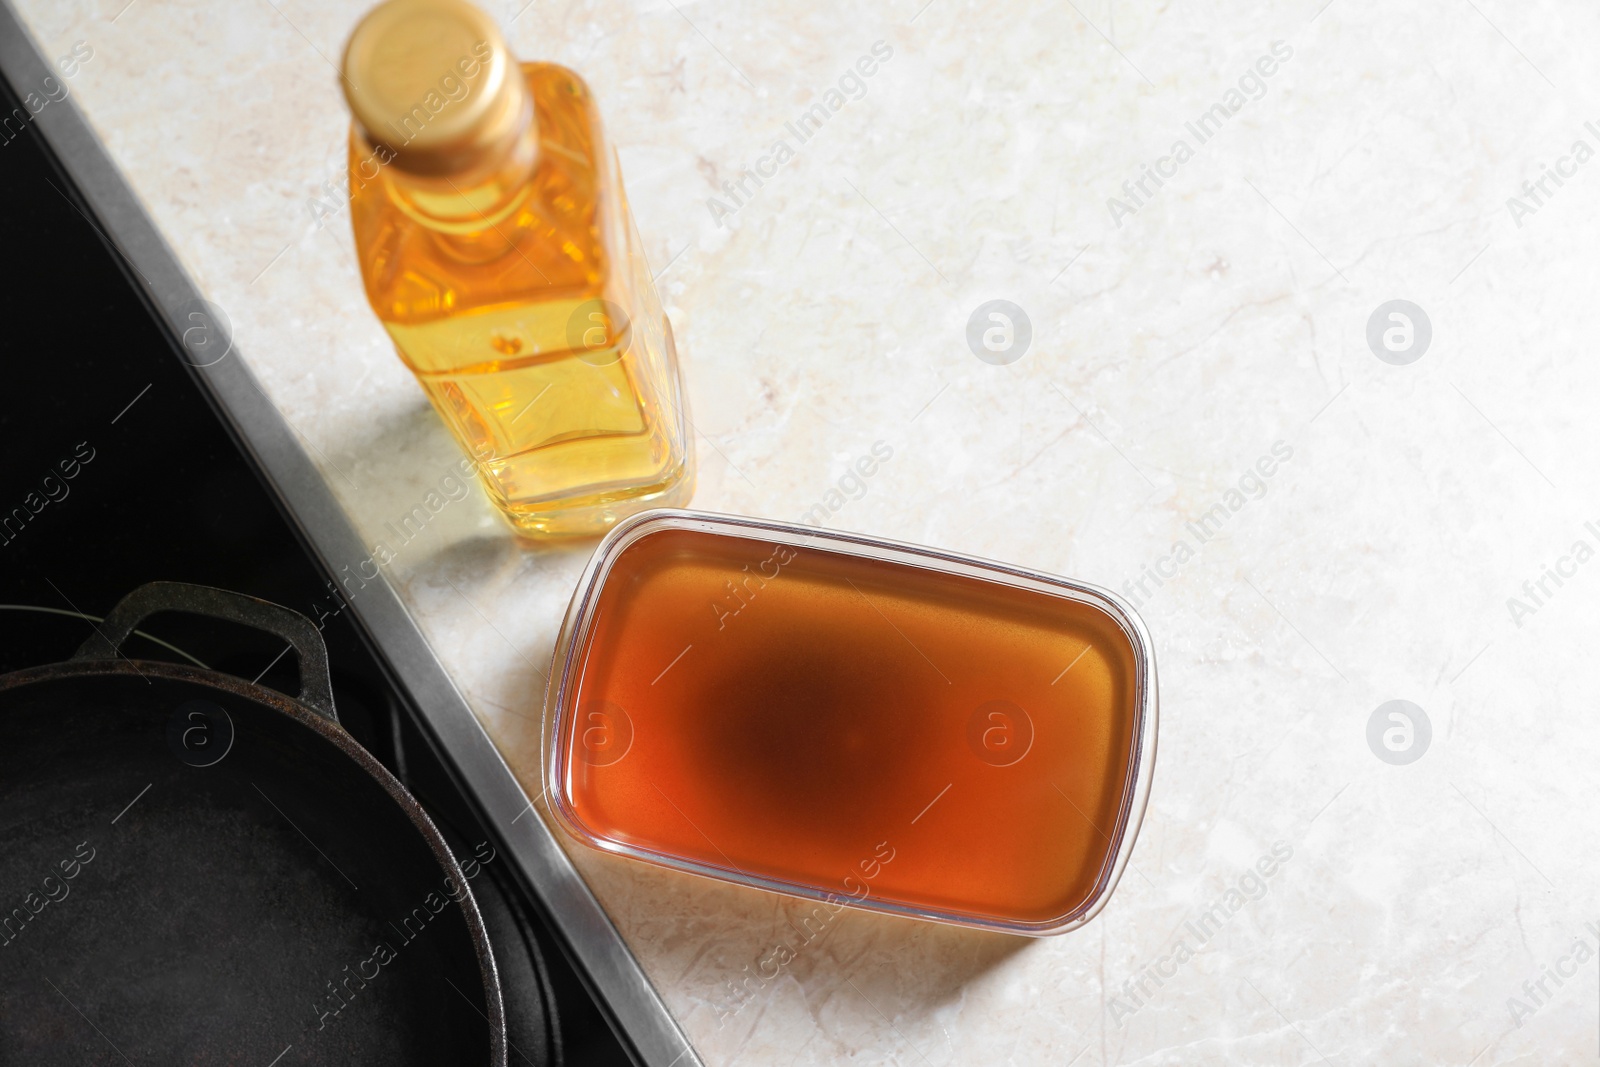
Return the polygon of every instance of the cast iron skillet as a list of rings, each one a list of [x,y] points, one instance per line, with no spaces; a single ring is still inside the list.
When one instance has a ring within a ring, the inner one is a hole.
[[[470,885],[489,849],[459,865],[430,819],[396,780],[336,724],[325,646],[311,621],[285,608],[219,589],[155,582],[126,596],[70,661],[0,676],[0,1063],[36,1064],[461,1065],[505,1067],[506,1034],[499,980]],[[298,653],[302,690],[299,700],[215,671],[120,657],[119,646],[144,617],[171,609],[240,622],[278,635]]]

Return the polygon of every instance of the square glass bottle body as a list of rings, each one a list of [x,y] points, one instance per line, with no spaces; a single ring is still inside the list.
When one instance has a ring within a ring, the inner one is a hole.
[[[512,161],[499,174],[420,180],[394,170],[358,129],[352,131],[350,161],[353,229],[368,299],[439,414],[476,463],[488,493],[519,531],[534,535],[596,535],[635,510],[686,503],[693,489],[692,445],[673,340],[632,221],[614,154],[605,143],[594,99],[576,74],[552,63],[529,63],[520,67],[535,107],[537,144],[526,146],[532,169]]]

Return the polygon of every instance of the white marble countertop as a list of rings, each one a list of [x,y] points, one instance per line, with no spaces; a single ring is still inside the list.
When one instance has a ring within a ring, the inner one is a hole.
[[[598,93],[686,364],[702,466],[695,507],[787,519],[829,501],[828,525],[934,544],[1132,590],[1158,645],[1164,715],[1153,799],[1128,874],[1103,916],[1079,933],[1039,942],[851,912],[743,1001],[730,989],[784,940],[797,903],[568,846],[577,863],[708,1064],[1531,1064],[1590,1062],[1598,1049],[1595,801],[1600,441],[1592,431],[1600,365],[1580,347],[1600,331],[1599,15],[1578,3],[1442,0],[1399,8],[1369,0],[1190,5],[899,0],[873,8],[832,0],[797,6],[499,2],[516,51],[576,67]],[[442,479],[459,455],[364,303],[342,199],[346,115],[332,67],[362,1],[20,0],[45,55],[94,51],[65,82],[202,290],[227,312],[244,356],[370,543]],[[522,781],[536,792],[539,701],[556,630],[587,549],[540,550],[515,540],[478,492],[441,510],[387,572]],[[893,55],[742,205],[722,192],[881,40]],[[991,366],[968,350],[967,318],[992,298],[1024,308],[1033,340],[1018,362]],[[1396,298],[1424,309],[1432,341],[1408,366],[1379,360],[1367,341],[1369,317]],[[1409,765],[1380,760],[1367,738],[1374,710],[1398,698],[1424,709],[1432,739]],[[854,496],[828,494],[879,439],[894,455]]]

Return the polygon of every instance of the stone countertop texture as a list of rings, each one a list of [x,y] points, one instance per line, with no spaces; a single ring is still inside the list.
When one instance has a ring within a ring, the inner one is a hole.
[[[1600,364],[1581,348],[1600,331],[1600,15],[1576,2],[1477,0],[1041,4],[947,0],[782,5],[501,0],[494,8],[517,54],[573,66],[596,90],[686,367],[702,468],[694,507],[791,520],[824,504],[827,525],[997,558],[1119,589],[1138,605],[1156,640],[1163,710],[1155,788],[1130,869],[1103,915],[1077,934],[1036,941],[848,911],[781,967],[769,964],[807,905],[566,845],[707,1064],[1539,1064],[1592,1062],[1597,1050],[1596,719]],[[450,474],[459,454],[363,300],[343,196],[347,115],[333,69],[361,0],[19,0],[46,57],[93,48],[66,84],[199,286],[230,317],[239,349],[370,544]],[[543,551],[516,540],[475,487],[401,547],[386,572],[530,793],[537,793],[540,704],[554,638],[588,546]],[[1032,338],[1009,364],[975,357],[968,320],[991,299],[1021,308]],[[881,440],[894,455],[864,484],[842,477]],[[829,117],[803,144],[786,127],[820,101]],[[848,75],[876,46],[883,58],[870,78]]]

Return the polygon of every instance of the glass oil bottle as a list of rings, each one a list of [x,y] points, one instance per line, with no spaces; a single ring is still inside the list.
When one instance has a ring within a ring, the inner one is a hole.
[[[581,78],[550,62],[517,64],[491,18],[463,0],[390,0],[373,9],[354,30],[343,59],[343,87],[353,115],[349,160],[354,237],[368,300],[441,417],[476,463],[489,495],[519,532],[535,537],[596,536],[634,510],[686,504],[694,485],[692,441],[674,344],[626,200],[615,154],[605,141],[596,105]]]

